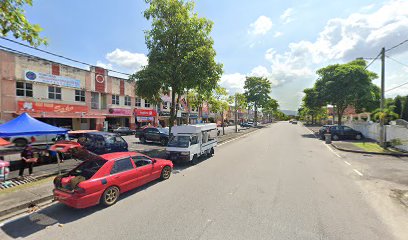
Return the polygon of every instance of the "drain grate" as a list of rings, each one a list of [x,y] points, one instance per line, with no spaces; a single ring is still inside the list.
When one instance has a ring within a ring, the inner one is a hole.
[[[28,183],[37,181],[40,180],[36,178],[31,176],[26,176],[22,178],[14,178],[0,183],[0,190],[5,189],[11,188],[14,187]]]

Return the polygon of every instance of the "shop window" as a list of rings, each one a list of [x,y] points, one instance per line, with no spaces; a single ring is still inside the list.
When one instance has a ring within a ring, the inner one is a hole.
[[[137,107],[141,107],[141,98],[136,98],[135,102],[135,106]]]
[[[88,122],[86,118],[81,118],[81,121],[80,122],[85,124],[86,123]]]
[[[75,90],[75,101],[81,102],[85,102],[85,91],[83,90]]]
[[[112,95],[112,104],[117,105],[119,105],[119,95]]]
[[[163,101],[162,104],[162,108],[164,109],[168,109],[168,107],[167,102]]]
[[[151,107],[151,105],[149,101],[147,100],[145,100],[145,102],[144,107],[149,108]]]
[[[107,109],[107,94],[102,93],[101,96],[101,109]]]
[[[131,106],[131,100],[130,96],[125,96],[125,105],[127,106]]]
[[[91,95],[91,108],[94,109],[99,109],[99,93],[95,92],[92,92]]]
[[[29,97],[33,97],[33,88],[32,83],[20,82],[16,82],[16,95],[18,96]]]
[[[50,99],[61,100],[62,93],[61,92],[61,88],[59,87],[49,86],[48,89],[48,98]]]

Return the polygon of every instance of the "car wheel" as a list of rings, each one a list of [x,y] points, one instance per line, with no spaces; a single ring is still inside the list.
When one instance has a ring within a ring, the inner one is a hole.
[[[29,142],[25,139],[22,138],[18,139],[17,139],[12,142],[18,147],[25,147],[28,143]]]
[[[357,134],[355,137],[356,140],[358,140],[362,139],[362,135],[361,134]]]
[[[119,195],[120,193],[118,188],[114,186],[107,188],[104,192],[102,196],[101,203],[105,206],[110,206],[116,203],[119,197]]]
[[[336,141],[340,139],[339,138],[338,135],[334,135],[333,134],[332,139]]]
[[[139,138],[141,143],[145,144],[146,142],[146,141],[145,137],[141,137]]]
[[[160,178],[162,180],[167,180],[171,175],[171,167],[169,166],[165,166],[162,170]]]
[[[210,150],[209,155],[210,157],[214,155],[214,148],[210,148],[212,149]]]
[[[191,165],[196,165],[198,163],[198,159],[197,155],[194,155],[192,160],[190,162]]]
[[[166,146],[167,144],[167,140],[164,138],[160,140],[160,142],[162,146]]]

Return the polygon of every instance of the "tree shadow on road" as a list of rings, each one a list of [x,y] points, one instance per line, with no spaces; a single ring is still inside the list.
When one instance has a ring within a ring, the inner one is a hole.
[[[302,134],[301,136],[305,138],[315,138],[317,137],[313,134]]]

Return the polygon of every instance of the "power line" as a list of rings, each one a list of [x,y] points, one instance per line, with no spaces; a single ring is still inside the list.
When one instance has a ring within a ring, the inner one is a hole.
[[[386,90],[385,92],[391,91],[398,88],[408,84],[408,82],[406,82],[402,84],[390,89]]]
[[[366,69],[376,60],[380,57],[381,53],[381,52],[374,58],[373,59],[365,68]]]
[[[26,47],[42,52],[47,54],[61,58],[77,63],[93,67],[94,65],[70,58],[57,54],[44,50],[35,47],[29,46],[31,45],[24,44],[20,42],[13,40],[0,36],[1,39]],[[113,72],[125,75],[130,76],[131,74],[120,72],[115,70],[107,69],[105,69],[111,72]]]
[[[408,42],[408,38],[407,40],[405,40],[398,44],[394,46],[389,49],[385,50],[385,52],[391,51],[392,50]]]
[[[408,65],[401,62],[391,57],[386,55],[386,57],[402,65],[406,67],[408,67]]]

